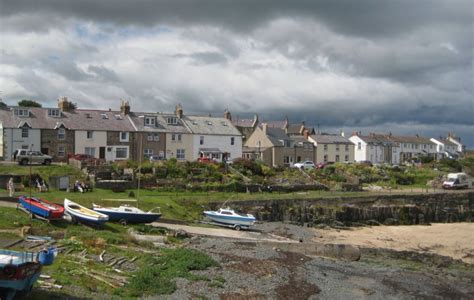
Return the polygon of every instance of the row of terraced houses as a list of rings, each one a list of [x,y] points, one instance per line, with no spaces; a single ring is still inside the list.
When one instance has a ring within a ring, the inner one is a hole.
[[[182,105],[177,105],[174,113],[140,112],[132,111],[129,102],[121,100],[120,110],[101,110],[79,109],[65,97],[58,99],[58,107],[46,108],[10,106],[2,105],[0,111],[0,159],[11,160],[15,149],[32,149],[52,156],[54,161],[66,162],[71,154],[87,154],[106,161],[134,160],[142,161],[153,155],[163,159],[175,158],[180,161],[193,161],[203,156],[218,161],[231,160],[239,157],[263,160],[268,166],[291,166],[297,162],[310,160],[316,163],[370,161],[374,163],[400,164],[421,156],[430,156],[436,159],[447,157],[456,158],[462,154],[464,147],[459,139],[450,134],[446,137],[430,138],[419,136],[398,136],[390,134],[373,134],[365,135],[355,132],[348,138],[342,132],[336,135],[320,133],[302,123],[291,125],[287,119],[280,122],[260,122],[257,115],[252,119],[232,119],[231,113],[226,110],[222,116],[200,115],[185,115]]]

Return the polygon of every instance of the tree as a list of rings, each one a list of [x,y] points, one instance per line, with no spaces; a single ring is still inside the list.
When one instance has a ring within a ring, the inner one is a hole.
[[[42,105],[34,100],[22,99],[22,100],[18,102],[18,105],[22,107],[42,107]]]

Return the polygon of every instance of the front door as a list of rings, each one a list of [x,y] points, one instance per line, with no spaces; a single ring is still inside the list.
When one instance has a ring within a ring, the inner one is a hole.
[[[105,159],[105,147],[100,147],[99,150],[99,158],[101,159]]]

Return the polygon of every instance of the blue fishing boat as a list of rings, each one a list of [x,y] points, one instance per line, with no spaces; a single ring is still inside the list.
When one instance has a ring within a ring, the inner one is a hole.
[[[217,211],[204,211],[204,215],[211,219],[213,221],[220,224],[230,225],[234,227],[234,228],[238,230],[243,227],[248,227],[254,224],[256,220],[254,216],[250,214],[240,214],[229,208],[221,208]]]
[[[0,249],[0,299],[12,300],[17,292],[21,292],[26,293],[30,291],[41,274],[42,265],[47,265],[52,264],[54,257],[54,249],[50,249],[39,252],[23,252]]]
[[[157,220],[162,216],[159,206],[147,212],[146,212],[136,207],[125,204],[121,205],[118,207],[103,207],[99,205],[93,204],[93,210],[95,211],[109,216],[109,221],[118,221],[123,224],[132,223],[150,223]]]

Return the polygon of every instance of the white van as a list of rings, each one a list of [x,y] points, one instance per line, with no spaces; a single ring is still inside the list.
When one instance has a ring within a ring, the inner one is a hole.
[[[455,189],[470,188],[472,184],[472,180],[467,174],[463,173],[449,173],[446,181],[443,182],[443,188],[446,189]]]

